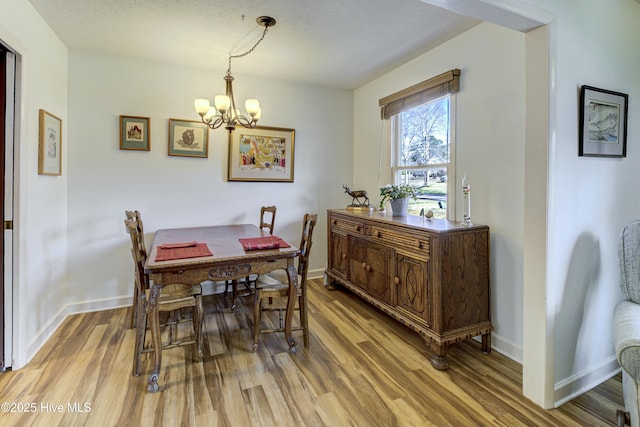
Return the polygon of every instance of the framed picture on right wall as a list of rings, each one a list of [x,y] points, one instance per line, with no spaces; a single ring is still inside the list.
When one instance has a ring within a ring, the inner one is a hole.
[[[583,85],[580,94],[580,118],[579,141],[579,156],[607,157],[626,157],[628,94]]]

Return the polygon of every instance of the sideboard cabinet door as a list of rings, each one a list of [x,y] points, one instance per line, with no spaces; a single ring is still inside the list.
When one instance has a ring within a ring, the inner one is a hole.
[[[328,266],[329,270],[345,278],[347,277],[347,259],[348,243],[347,235],[340,232],[330,231]]]
[[[349,245],[349,255],[348,259],[349,271],[349,279],[356,285],[364,290],[370,295],[384,302],[390,303],[391,299],[391,287],[389,271],[390,256],[391,252],[390,248],[359,238],[351,238]]]
[[[397,275],[394,279],[395,285],[397,308],[405,312],[409,316],[428,327],[431,325],[429,305],[429,294],[430,292],[428,268],[429,270],[429,263],[401,253],[396,254],[396,271]]]

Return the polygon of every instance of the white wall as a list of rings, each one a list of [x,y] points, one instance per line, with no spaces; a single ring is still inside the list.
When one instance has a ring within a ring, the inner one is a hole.
[[[259,98],[263,111],[259,125],[295,128],[295,183],[227,182],[228,133],[223,129],[210,131],[208,159],[167,156],[169,118],[199,120],[193,106],[194,98],[209,97],[224,91],[223,71],[211,71],[149,61],[71,50],[69,70],[69,115],[71,124],[69,132],[69,287],[75,311],[130,303],[132,280],[128,238],[123,223],[125,209],[141,210],[148,242],[157,228],[244,222],[257,224],[260,206],[273,204],[278,207],[275,229],[276,234],[297,244],[300,238],[302,218],[305,212],[317,212],[319,216],[311,255],[310,274],[321,275],[324,270],[326,255],[326,209],[345,205],[348,201],[341,188],[351,175],[352,96],[349,91],[234,75],[234,93],[239,102],[250,97]],[[119,150],[119,118],[120,114],[151,117],[151,152]]]
[[[17,53],[21,67],[19,89],[17,96],[20,108],[17,112],[15,167],[17,194],[14,216],[14,238],[17,260],[14,266],[13,303],[14,311],[13,320],[13,367],[19,367],[27,361],[56,327],[52,322],[63,310],[68,297],[66,287],[67,236],[66,230],[68,166],[66,145],[68,128],[67,105],[67,49],[45,23],[26,0],[0,0],[0,42]],[[62,138],[62,159],[63,175],[59,177],[38,175],[38,130],[39,112],[41,108],[63,119]]]
[[[537,1],[557,15],[557,118],[556,141],[550,153],[551,163],[550,223],[547,290],[549,301],[548,316],[554,324],[554,363],[557,402],[601,382],[603,376],[618,368],[614,353],[612,337],[612,313],[616,302],[620,300],[617,244],[620,231],[626,222],[640,217],[640,200],[637,196],[640,154],[638,147],[640,136],[637,130],[638,104],[640,97],[640,58],[638,54],[640,46],[640,3],[630,0],[590,0],[588,8],[576,2]],[[623,159],[578,157],[579,90],[582,85],[590,85],[629,94],[629,125],[627,157]]]
[[[524,35],[489,23],[484,23],[355,91],[354,100],[354,179],[356,187],[366,189],[373,195],[372,200],[379,199],[379,187],[390,181],[388,154],[391,150],[385,137],[382,151],[384,158],[378,180],[381,133],[382,128],[378,104],[378,99],[453,68],[461,68],[460,92],[456,96],[456,176],[449,177],[459,183],[466,171],[472,185],[472,216],[475,223],[489,224],[491,231],[491,288],[492,321],[494,325],[494,348],[517,360],[522,358],[523,217],[523,210],[525,95],[524,64]],[[460,209],[455,215],[460,220],[462,216]]]

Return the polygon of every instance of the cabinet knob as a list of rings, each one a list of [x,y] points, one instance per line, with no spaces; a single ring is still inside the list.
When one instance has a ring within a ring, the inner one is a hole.
[[[370,272],[371,271],[371,267],[370,265],[366,265],[365,269],[366,269],[367,272]]]
[[[419,240],[415,240],[414,245],[417,247],[415,248],[420,248],[421,246],[421,244]]]
[[[342,259],[345,260],[346,260],[347,256],[347,254],[342,254]]]
[[[334,225],[338,224],[337,223],[337,220],[334,219],[330,222]]]
[[[362,268],[366,269],[367,265],[366,262],[363,262],[362,264]]]
[[[375,237],[380,237],[381,235],[380,231],[378,230],[374,233]]]
[[[400,279],[397,275],[394,279],[394,283],[397,285],[401,284],[400,283]]]

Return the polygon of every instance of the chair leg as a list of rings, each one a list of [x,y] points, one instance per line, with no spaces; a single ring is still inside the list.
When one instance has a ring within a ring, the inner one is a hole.
[[[141,357],[143,352],[146,332],[147,322],[147,314],[143,304],[140,302],[138,302],[138,312],[136,326],[136,335],[134,347],[133,368],[133,375],[138,377],[141,373]]]
[[[307,311],[306,294],[300,295],[298,303],[300,310],[300,319],[301,325],[303,329],[303,343],[305,348],[309,348],[309,337],[308,318]]]
[[[203,357],[202,340],[202,330],[203,326],[204,314],[203,308],[202,299],[201,295],[196,295],[196,305],[193,309],[193,313],[192,320],[194,325],[194,329],[196,342],[196,361],[201,362]]]
[[[247,291],[251,294],[255,293],[255,289],[256,285],[259,275],[255,275],[255,279],[252,279],[250,275],[246,276],[244,284]],[[253,290],[251,286],[251,285],[253,284]]]
[[[169,343],[173,343],[174,341],[177,337],[177,326],[179,319],[178,311],[181,311],[179,310],[175,310],[170,312],[169,313],[168,323],[169,325]]]
[[[256,352],[258,347],[259,329],[261,318],[262,306],[261,291],[257,288],[255,292],[254,315],[254,322],[253,339],[252,351]]]
[[[134,292],[132,304],[132,310],[130,322],[130,328],[133,328],[132,329],[136,327],[138,308],[137,304],[138,298],[138,289],[136,285],[134,288]]]
[[[232,286],[232,290],[236,292],[237,292],[237,281],[231,280],[227,280],[225,283],[225,289],[223,293],[223,295],[225,298],[228,294],[229,287]],[[251,287],[251,283],[255,283],[257,279],[251,280],[250,276],[246,276],[245,280],[243,283],[246,289],[249,294],[253,293]]]
[[[617,427],[623,427],[627,425],[630,425],[630,416],[629,412],[625,412],[624,410],[618,409],[616,413],[617,419]]]

